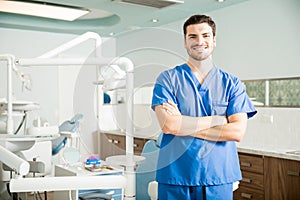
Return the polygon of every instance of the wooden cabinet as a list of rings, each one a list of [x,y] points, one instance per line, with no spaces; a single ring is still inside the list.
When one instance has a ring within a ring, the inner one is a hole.
[[[126,141],[125,136],[119,135],[110,134],[106,133],[99,133],[100,135],[100,140],[98,145],[100,146],[100,150],[99,155],[100,153],[100,158],[104,160],[106,158],[110,156],[126,154]]]
[[[242,173],[242,179],[240,182],[239,189],[234,192],[234,199],[239,200],[251,199],[256,200],[300,200],[300,161],[297,161],[285,159],[256,155],[241,153],[239,153],[240,165]]]
[[[124,135],[119,135],[107,133],[99,133],[100,135],[100,143],[99,141],[100,149],[100,153],[99,153],[101,158],[104,159],[110,156],[117,155],[122,155],[126,154],[126,139]],[[149,139],[139,138],[134,138],[134,154],[137,155],[141,155],[144,145],[148,140]]]
[[[240,165],[242,173],[242,179],[240,182],[239,188],[238,190],[234,192],[234,199],[238,200],[243,199],[252,199],[263,200],[264,198],[264,160],[262,156],[251,155],[247,154],[243,154],[239,154]]]
[[[265,199],[292,200],[300,200],[300,161],[289,160],[269,157],[265,157]]]

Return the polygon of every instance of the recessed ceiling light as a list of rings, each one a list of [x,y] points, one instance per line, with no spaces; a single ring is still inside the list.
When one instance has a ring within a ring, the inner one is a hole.
[[[152,21],[151,22],[155,23],[159,22],[159,19],[154,18],[150,20]]]
[[[217,0],[219,2],[221,2],[219,3],[226,1],[224,0]]]
[[[69,21],[73,21],[78,18],[88,13],[89,13],[89,11],[84,9],[64,6],[53,4],[47,4],[35,2],[35,3],[31,2],[13,1],[2,1],[4,0],[0,1],[0,11],[4,12],[34,16],[63,20]]]

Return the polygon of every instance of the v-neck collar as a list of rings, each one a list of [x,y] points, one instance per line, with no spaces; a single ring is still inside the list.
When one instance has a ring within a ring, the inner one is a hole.
[[[204,79],[202,84],[201,84],[196,76],[192,70],[188,65],[186,62],[183,66],[184,69],[189,73],[193,80],[193,81],[198,89],[202,90],[206,90],[207,86],[211,79],[214,75],[216,72],[216,68],[214,65],[208,73],[205,79]]]

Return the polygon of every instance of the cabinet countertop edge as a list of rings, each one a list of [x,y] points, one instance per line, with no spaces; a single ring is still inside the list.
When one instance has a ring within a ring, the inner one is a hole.
[[[291,160],[300,161],[300,155],[299,155],[288,153],[286,152],[291,152],[294,150],[286,149],[288,150],[280,149],[280,150],[275,148],[271,149],[256,147],[250,147],[238,146],[237,148],[239,153],[247,153],[252,154],[265,156],[278,158],[287,159]]]

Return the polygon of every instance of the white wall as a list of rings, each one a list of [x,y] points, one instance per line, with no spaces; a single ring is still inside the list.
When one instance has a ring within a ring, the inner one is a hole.
[[[283,77],[300,76],[300,69],[298,60],[300,49],[300,40],[298,39],[300,34],[300,0],[250,0],[245,2],[204,14],[208,14],[213,18],[217,25],[217,46],[214,53],[214,60],[217,66],[230,72],[236,75],[242,79],[251,79],[275,77]],[[165,26],[177,31],[182,32],[182,26],[185,21],[181,21]]]
[[[216,63],[225,69],[237,75],[242,79],[251,79],[275,77],[291,77],[300,76],[299,58],[300,46],[300,40],[298,39],[300,34],[300,0],[266,0],[262,1],[256,0],[252,0],[241,4],[210,13],[214,17],[218,24],[217,50],[215,56]],[[256,117],[249,121],[248,130],[246,135],[241,145],[259,146],[263,148],[274,149],[278,148],[283,149],[299,149],[300,139],[300,130],[298,123],[300,119],[299,109],[285,108],[258,108],[258,113]],[[273,117],[273,122],[268,121],[268,117]]]
[[[289,150],[299,150],[300,138],[300,129],[298,125],[300,118],[300,108],[258,108],[258,114],[254,118],[249,120],[248,126],[248,130],[243,140],[240,145],[250,147],[255,147],[259,149],[276,150],[288,151]]]

